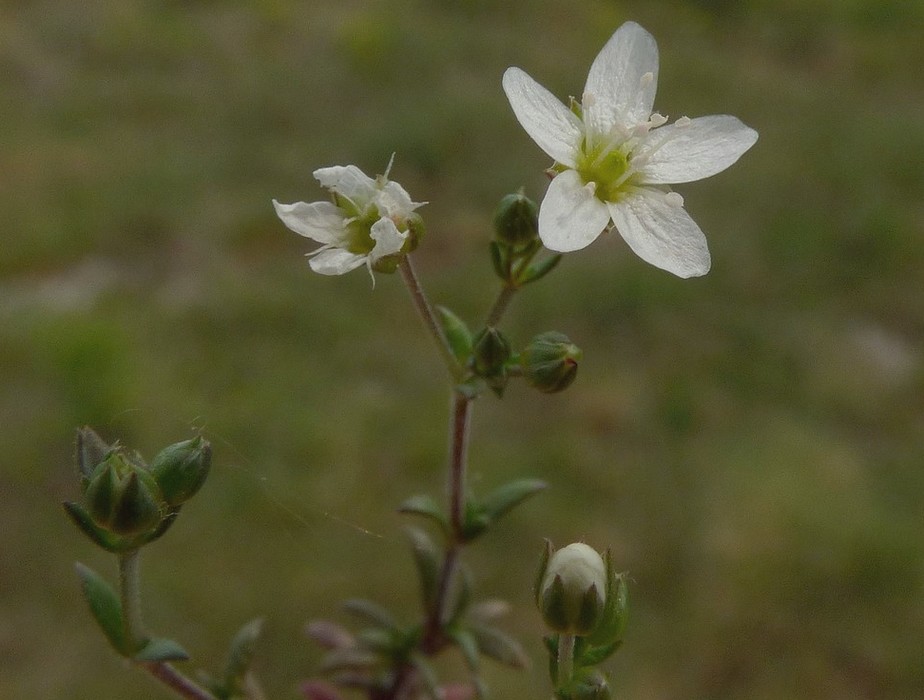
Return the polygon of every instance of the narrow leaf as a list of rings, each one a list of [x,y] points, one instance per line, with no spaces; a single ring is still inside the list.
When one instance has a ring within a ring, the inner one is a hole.
[[[422,494],[410,497],[399,506],[398,512],[417,515],[433,520],[445,534],[449,534],[449,525],[447,520],[436,501],[431,496]]]
[[[454,629],[449,631],[449,636],[455,643],[464,658],[469,669],[473,672],[477,672],[479,667],[479,647],[472,633],[466,629]]]
[[[257,618],[243,625],[232,640],[230,646],[225,671],[225,683],[228,687],[237,688],[242,684],[252,662],[256,646],[262,630],[263,618]]]
[[[439,575],[443,554],[428,535],[420,529],[407,527],[406,531],[411,541],[412,549],[420,580],[422,599],[427,610],[431,609],[436,598],[439,584]]]
[[[352,649],[339,649],[327,653],[321,661],[320,668],[321,673],[329,673],[335,671],[356,670],[363,671],[373,668],[381,661],[379,656],[371,652]]]
[[[562,254],[557,254],[533,263],[518,275],[518,284],[527,284],[539,280],[553,270],[562,259]]]
[[[481,501],[481,507],[491,520],[496,520],[533,495],[545,489],[547,485],[544,481],[533,479],[521,479],[504,485],[492,492]]]
[[[76,571],[81,580],[83,594],[90,608],[92,615],[114,649],[123,656],[128,656],[130,652],[124,634],[120,601],[115,591],[110,585],[91,569],[78,562],[75,566]]]
[[[499,662],[517,669],[526,668],[529,664],[529,659],[518,642],[499,630],[491,626],[481,625],[472,625],[468,628],[473,635],[482,654]]]
[[[133,656],[134,660],[142,662],[154,662],[177,661],[187,660],[189,656],[185,649],[178,643],[169,639],[156,638],[148,640],[142,648]]]
[[[331,621],[322,619],[320,620],[312,620],[306,625],[305,632],[307,636],[325,649],[333,649],[354,647],[356,643],[354,637],[347,629],[340,625]]]
[[[492,263],[495,272],[500,278],[506,282],[510,282],[510,267],[511,263],[510,256],[510,251],[508,247],[496,241],[491,241],[489,250]]]
[[[392,616],[386,609],[371,601],[364,599],[351,599],[344,602],[343,606],[346,611],[363,620],[373,625],[396,631],[399,629],[397,624]]]
[[[447,308],[442,306],[437,306],[436,310],[440,320],[444,334],[456,359],[463,363],[469,358],[472,352],[472,334],[467,325],[460,318]]]
[[[411,661],[412,665],[417,669],[420,678],[423,683],[427,695],[433,700],[442,700],[442,694],[439,687],[439,681],[436,672],[426,659],[420,655],[414,655]]]

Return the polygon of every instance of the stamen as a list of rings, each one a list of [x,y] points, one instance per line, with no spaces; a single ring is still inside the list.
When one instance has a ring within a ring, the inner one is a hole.
[[[381,176],[386,182],[387,180],[395,158],[395,151],[391,155],[391,156],[385,171],[385,173]]]
[[[641,76],[639,83],[640,88],[644,89],[653,82],[654,76],[652,72],[647,72]]]
[[[679,193],[671,191],[671,192],[666,193],[664,198],[669,205],[677,207],[683,207],[684,203],[684,198]]]
[[[594,106],[596,102],[596,97],[590,92],[585,92],[582,96],[582,107],[586,108]]]
[[[669,120],[664,116],[657,112],[655,112],[650,116],[648,124],[650,125],[650,128],[656,128],[661,126]]]
[[[683,128],[689,126],[692,120],[686,116],[682,116],[675,121],[674,125],[679,128]]]

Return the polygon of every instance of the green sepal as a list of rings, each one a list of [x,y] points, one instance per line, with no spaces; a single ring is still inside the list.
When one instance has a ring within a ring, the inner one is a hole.
[[[571,628],[574,621],[570,620],[565,604],[565,594],[563,582],[561,576],[556,575],[552,581],[540,595],[540,610],[547,625],[557,631],[567,630]]]
[[[76,571],[81,580],[82,591],[85,599],[96,622],[112,646],[120,655],[128,657],[132,652],[124,635],[124,631],[120,600],[114,589],[103,579],[90,568],[78,562],[75,566]]]
[[[81,479],[81,485],[85,489],[97,465],[104,461],[117,446],[106,444],[93,429],[87,426],[77,430],[76,446],[77,464]]]
[[[393,617],[386,609],[374,602],[364,599],[349,599],[343,603],[343,608],[348,612],[372,625],[395,631],[400,629]]]
[[[122,551],[128,548],[124,539],[114,535],[96,525],[89,513],[79,504],[72,502],[64,502],[63,505],[68,515],[77,528],[96,544],[107,551],[115,553]]]
[[[609,550],[606,550],[604,557],[607,569],[607,581],[606,602],[600,622],[587,639],[588,643],[598,646],[608,646],[612,643],[623,639],[628,619],[628,587],[624,575],[615,573]]]
[[[159,487],[165,502],[172,507],[177,507],[194,496],[203,485],[209,473],[211,464],[211,444],[199,435],[193,438],[175,443],[165,448],[155,456],[148,469]]]
[[[399,506],[398,511],[402,513],[418,515],[432,520],[438,525],[444,534],[448,535],[450,532],[450,527],[447,519],[440,508],[435,499],[428,495],[423,494],[410,497]]]
[[[617,651],[622,644],[622,640],[617,640],[605,645],[595,645],[588,642],[587,638],[578,637],[575,645],[574,662],[576,667],[592,667],[598,665],[604,661]]]
[[[550,540],[544,539],[545,546],[541,556],[540,565],[534,583],[533,590],[534,598],[537,606],[541,611],[542,607],[541,593],[542,585],[548,566],[548,564],[553,552],[553,547]]]
[[[152,662],[183,661],[189,659],[189,655],[181,645],[173,640],[161,638],[154,638],[146,641],[142,647],[132,656],[133,660],[141,662]]]
[[[406,532],[411,542],[412,549],[420,580],[422,598],[426,609],[431,609],[435,602],[438,593],[440,568],[442,563],[443,553],[425,532],[416,528],[406,528]]]
[[[467,325],[460,318],[447,308],[442,306],[437,306],[436,310],[447,341],[455,357],[459,362],[464,364],[472,354],[472,334]]]
[[[486,514],[491,522],[495,521],[531,496],[545,489],[547,485],[544,481],[533,479],[521,479],[506,484],[496,489],[480,501],[480,510]]]
[[[529,660],[519,643],[493,626],[485,625],[469,625],[468,629],[473,636],[482,654],[510,667],[521,669],[529,666]]]
[[[518,274],[517,279],[518,284],[523,285],[539,280],[553,270],[559,263],[563,257],[560,253],[542,259],[527,266],[525,270]]]

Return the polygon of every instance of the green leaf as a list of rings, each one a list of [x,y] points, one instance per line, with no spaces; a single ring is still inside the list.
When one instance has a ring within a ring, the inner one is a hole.
[[[417,515],[433,520],[439,526],[443,533],[448,535],[450,531],[449,524],[445,516],[436,501],[431,496],[422,494],[408,498],[398,508],[399,512]]]
[[[224,674],[225,686],[234,691],[239,691],[243,686],[244,680],[249,670],[262,629],[264,619],[258,618],[250,621],[241,627],[232,640],[230,646]]]
[[[64,502],[63,505],[69,517],[78,528],[82,532],[97,545],[109,552],[118,552],[126,549],[125,540],[112,534],[96,525],[89,513],[79,504],[72,502]]]
[[[477,672],[479,665],[479,648],[474,636],[471,632],[465,629],[452,629],[448,631],[449,637],[453,640],[460,651],[469,669],[473,672]]]
[[[431,700],[441,700],[442,696],[439,686],[439,681],[436,672],[426,659],[422,655],[416,654],[411,658],[411,663],[417,670],[426,692]]]
[[[444,333],[452,351],[457,360],[464,364],[472,352],[472,334],[466,324],[448,308],[437,305],[436,310]]]
[[[407,528],[406,531],[411,541],[413,555],[420,579],[422,597],[426,609],[431,609],[435,602],[438,593],[440,570],[443,557],[443,553],[426,533],[416,528]]]
[[[540,565],[538,569],[533,588],[534,598],[537,606],[541,609],[542,605],[541,594],[541,588],[553,550],[551,540],[545,539],[545,546],[541,556]]]
[[[449,612],[447,624],[452,624],[462,616],[466,611],[471,601],[472,579],[469,569],[463,564],[458,567],[452,589],[451,593],[451,597],[446,607]]]
[[[130,656],[130,649],[124,634],[120,600],[113,588],[97,574],[93,570],[78,562],[75,566],[76,571],[81,580],[83,594],[97,623],[112,646],[118,653],[124,656]]]
[[[611,656],[622,644],[622,640],[617,640],[605,645],[595,645],[588,643],[585,638],[584,644],[576,644],[574,662],[576,667],[590,667],[597,666]]]
[[[539,280],[553,270],[561,260],[563,256],[559,253],[531,264],[524,270],[518,274],[517,282],[524,285]]]
[[[138,652],[134,654],[133,659],[142,662],[153,662],[180,661],[187,660],[189,656],[185,649],[178,643],[169,639],[155,638],[147,641]]]
[[[365,671],[375,667],[380,663],[380,658],[376,653],[355,649],[340,649],[327,652],[320,664],[320,670],[323,674],[339,671]]]
[[[395,631],[399,631],[399,627],[392,616],[386,609],[371,601],[364,599],[351,599],[344,602],[343,606],[346,611],[363,620],[375,626]]]
[[[480,503],[481,508],[492,521],[496,520],[533,495],[545,489],[547,485],[544,481],[533,479],[521,479],[501,486],[483,499]]]
[[[470,625],[468,629],[474,637],[481,653],[503,664],[519,669],[526,668],[529,664],[529,660],[519,643],[493,626],[481,625]]]

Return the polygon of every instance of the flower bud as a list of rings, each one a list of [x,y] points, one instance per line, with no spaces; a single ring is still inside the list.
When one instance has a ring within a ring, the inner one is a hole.
[[[497,240],[508,245],[513,248],[520,249],[532,243],[538,237],[538,209],[534,202],[521,193],[507,195],[502,198],[496,210],[493,221]]]
[[[510,359],[511,351],[509,342],[503,334],[493,326],[488,326],[479,333],[473,340],[473,360],[475,372],[481,376],[486,377],[496,376],[503,373],[505,363]]]
[[[573,543],[555,552],[549,558],[541,575],[540,583],[537,593],[537,601],[546,623],[559,633],[583,636],[591,633],[601,620],[604,612],[607,592],[607,567],[600,555],[588,545],[581,543]]]
[[[408,253],[414,251],[418,246],[424,237],[426,230],[423,218],[417,212],[412,212],[406,216],[405,220],[408,236],[407,240],[402,248],[402,253]]]
[[[97,525],[115,534],[126,536],[136,535],[153,530],[162,520],[160,489],[148,471],[132,462],[120,453],[112,453],[107,459],[98,465],[89,481],[85,494],[88,512]]]
[[[170,507],[175,507],[190,499],[202,486],[209,472],[211,460],[211,444],[200,436],[194,438],[179,442],[169,446],[160,452],[151,462],[150,471],[161,490],[165,501]]]
[[[582,351],[563,334],[554,331],[544,333],[535,337],[519,356],[524,378],[531,386],[545,393],[554,393],[566,389],[576,378],[578,363],[582,356]]]

